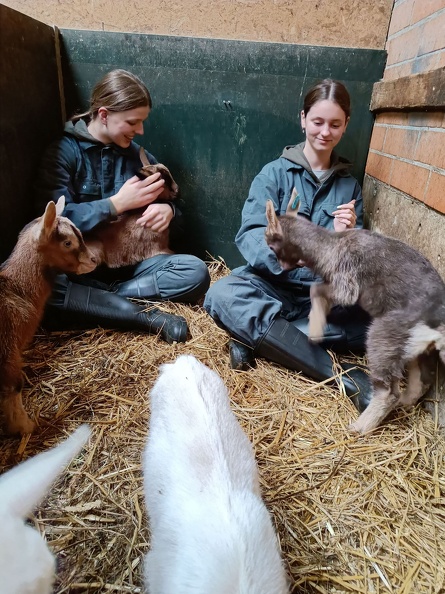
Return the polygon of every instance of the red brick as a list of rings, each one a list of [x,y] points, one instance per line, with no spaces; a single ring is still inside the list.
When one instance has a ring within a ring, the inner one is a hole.
[[[388,154],[407,159],[413,159],[419,134],[419,131],[410,129],[389,127],[386,134],[383,148],[383,152]]]
[[[444,8],[444,4],[443,0],[415,0],[414,5],[411,11],[411,16],[410,23],[412,24],[416,23],[425,18],[435,13]]]
[[[445,175],[441,174],[431,171],[431,175],[429,181],[426,191],[424,199],[425,204],[444,214],[445,214]]]
[[[392,112],[385,112],[377,115],[376,123],[381,124],[386,124],[403,126],[408,124],[408,113]]]
[[[445,169],[445,130],[433,131],[426,130],[421,132],[414,159],[417,161],[439,168]]]
[[[367,174],[380,180],[385,183],[389,183],[391,176],[391,170],[393,162],[393,159],[378,154],[370,150],[368,157],[366,168],[366,172]]]
[[[430,170],[408,163],[402,161],[394,160],[391,172],[390,184],[405,193],[413,197],[423,201],[427,181],[428,181]]]
[[[443,126],[444,113],[440,112],[410,112],[408,118],[408,125],[413,126],[435,128],[439,128]]]
[[[382,126],[374,125],[370,143],[370,148],[380,151],[382,151],[384,141],[387,128],[386,126]]]
[[[439,55],[435,53],[431,53],[425,54],[415,58],[414,60],[410,60],[408,63],[410,66],[410,74],[416,74],[420,72],[427,72],[436,69]]]
[[[410,24],[411,20],[411,16],[414,4],[416,0],[406,0],[394,7],[391,17],[390,25],[389,29],[388,36],[389,37],[405,28]]]
[[[418,26],[403,33],[388,41],[387,46],[388,55],[387,62],[387,66],[411,59],[417,55],[419,46],[421,42],[422,30],[422,26]]]
[[[430,20],[424,23],[422,27],[422,31],[418,48],[418,55],[425,54],[437,50],[443,49],[444,45],[445,17],[445,11],[441,14],[439,14]]]
[[[412,74],[412,70],[411,61],[409,61],[401,64],[397,64],[385,69],[384,73],[383,80],[394,80]]]

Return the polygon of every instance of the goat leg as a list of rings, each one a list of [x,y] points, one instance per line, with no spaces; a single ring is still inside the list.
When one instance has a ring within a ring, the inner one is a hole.
[[[416,358],[407,365],[407,384],[404,392],[399,399],[398,406],[409,407],[415,405],[418,400],[429,390],[434,381],[437,357],[435,352],[432,354],[423,354]]]
[[[14,435],[18,434],[22,435],[31,433],[36,429],[36,424],[29,416],[23,407],[22,396],[21,392],[14,390],[11,394],[4,399],[3,404],[4,414],[5,418],[6,430],[9,434]]]
[[[374,394],[368,406],[355,422],[348,426],[348,431],[363,434],[375,429],[397,405],[399,400],[399,379],[392,381],[390,387],[379,382],[374,387]]]
[[[9,388],[2,387],[2,404],[5,421],[6,431],[11,435],[24,435],[27,433],[32,433],[37,425],[29,417],[27,412],[23,407],[22,395],[23,385],[23,378],[20,370],[19,375],[19,379],[9,384]]]
[[[331,309],[331,288],[329,284],[325,283],[317,283],[312,285],[310,290],[311,304],[311,310],[309,314],[309,338],[314,342],[319,342],[323,340],[324,333],[324,329],[326,325],[326,318]]]

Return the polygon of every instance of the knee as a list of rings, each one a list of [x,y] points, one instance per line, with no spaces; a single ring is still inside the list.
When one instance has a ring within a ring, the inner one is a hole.
[[[196,257],[190,256],[184,264],[184,268],[187,272],[187,279],[184,284],[187,288],[187,290],[192,296],[190,302],[194,303],[204,296],[210,285],[210,275],[207,267],[204,261]]]
[[[194,256],[188,255],[179,255],[172,262],[173,266],[172,271],[174,278],[175,286],[174,291],[171,291],[167,298],[172,301],[176,301],[190,304],[194,304],[200,300],[205,294],[210,284],[210,275],[207,267],[204,261]]]
[[[210,275],[207,266],[203,261],[196,257],[194,266],[193,266],[195,282],[197,286],[201,288],[203,294],[209,289],[210,283]]]
[[[208,289],[204,300],[203,307],[211,317],[215,317],[220,309],[222,304],[226,302],[231,290],[231,277],[229,276],[220,279],[213,283]]]

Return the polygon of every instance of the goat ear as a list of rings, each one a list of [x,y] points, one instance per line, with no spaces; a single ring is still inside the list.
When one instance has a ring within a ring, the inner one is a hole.
[[[65,197],[63,194],[58,200],[56,204],[56,212],[57,216],[61,216],[63,211],[65,207]]]
[[[142,146],[140,147],[139,156],[143,166],[149,166],[150,164],[145,152],[144,148]]]
[[[87,424],[79,427],[68,439],[51,449],[43,452],[15,466],[10,470],[2,475],[0,479],[0,505],[2,513],[6,513],[15,518],[19,517],[25,519],[37,505],[41,502],[51,485],[63,470],[78,453],[91,435],[91,430]]]
[[[54,202],[49,202],[46,207],[45,212],[42,218],[40,230],[42,235],[49,237],[55,226],[57,214],[56,210],[56,206]]]
[[[268,222],[268,226],[266,232],[267,234],[272,235],[278,234],[282,236],[282,229],[278,219],[276,215],[273,202],[271,200],[267,200],[266,205],[266,217]]]
[[[292,216],[296,217],[298,213],[301,203],[298,193],[295,187],[294,187],[292,191],[290,199],[287,207],[286,214]]]

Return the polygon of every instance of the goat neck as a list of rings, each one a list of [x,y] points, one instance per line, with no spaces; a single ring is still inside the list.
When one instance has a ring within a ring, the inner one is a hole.
[[[295,217],[284,215],[279,218],[283,234],[283,242],[285,246],[288,243],[291,256],[296,262],[302,260],[305,265],[324,278],[329,278],[335,268],[335,263],[332,258],[332,249],[342,240],[344,233],[338,233],[314,224],[301,216]],[[290,257],[285,253],[284,260]],[[281,260],[279,254],[276,255]]]
[[[57,272],[47,265],[43,255],[39,250],[32,232],[35,225],[37,225],[37,221],[32,221],[21,233],[13,251],[1,268],[1,275],[9,280],[14,284],[17,294],[25,296],[37,308],[43,311],[44,305],[51,292],[53,281]]]

